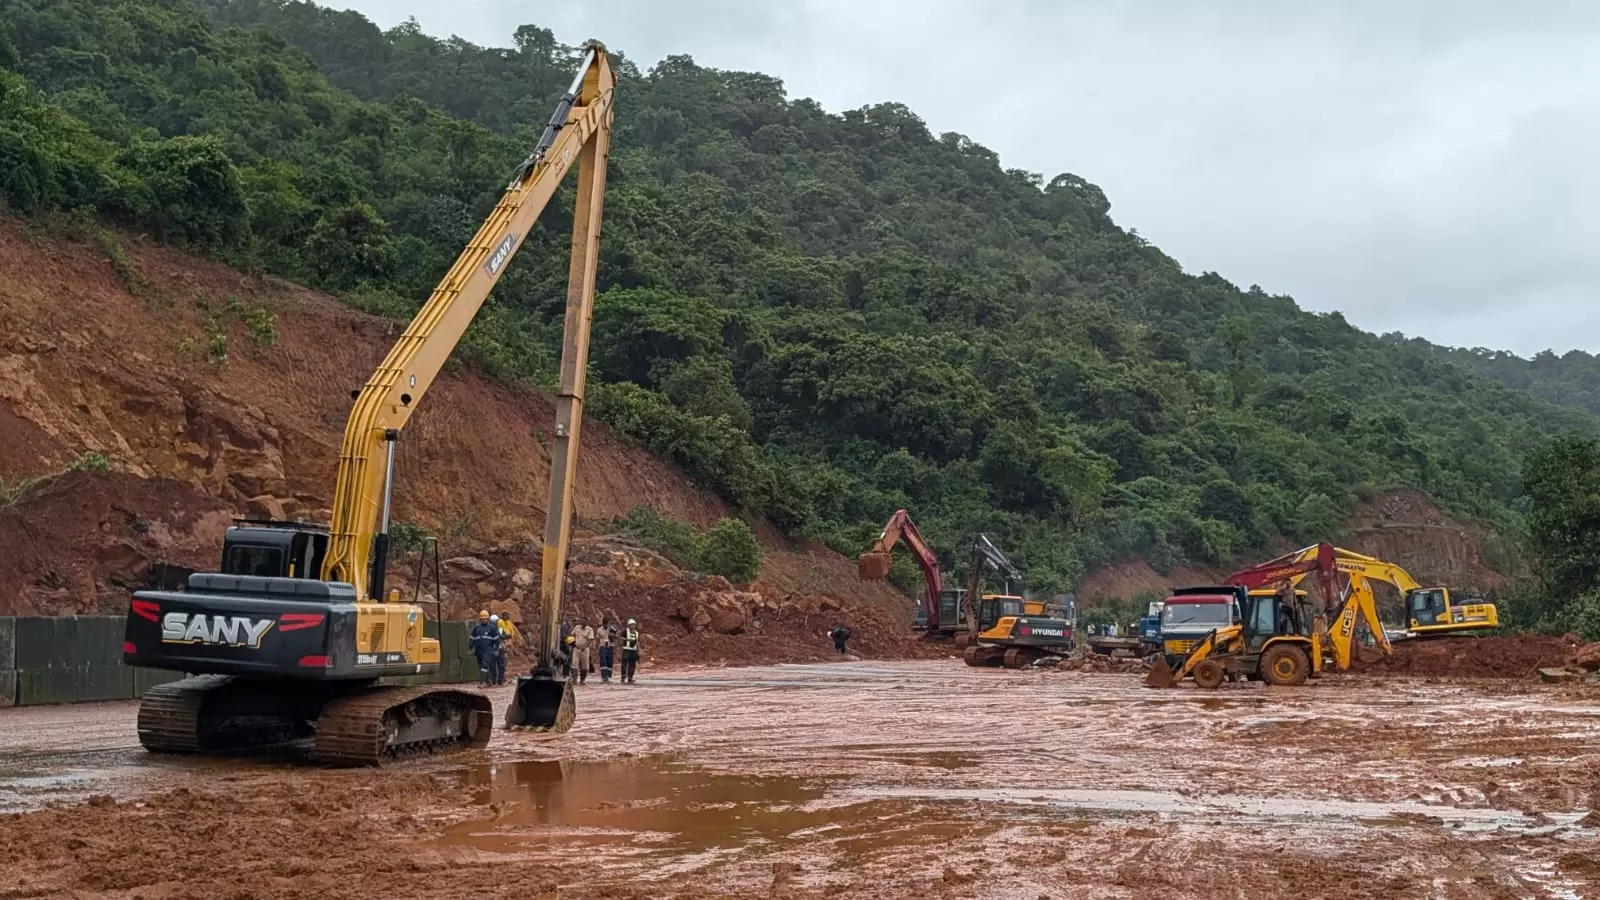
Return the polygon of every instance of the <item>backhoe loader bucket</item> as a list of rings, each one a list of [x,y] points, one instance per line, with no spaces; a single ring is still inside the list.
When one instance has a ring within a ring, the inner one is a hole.
[[[1161,688],[1173,687],[1177,682],[1164,654],[1161,654],[1153,665],[1148,671],[1144,681],[1145,686]]]
[[[512,702],[506,713],[505,724],[507,728],[548,732],[564,733],[573,726],[576,715],[575,692],[570,680],[541,673],[518,677]]]
[[[858,558],[858,576],[861,580],[876,581],[886,578],[892,567],[892,555],[886,551],[872,550],[861,554]]]

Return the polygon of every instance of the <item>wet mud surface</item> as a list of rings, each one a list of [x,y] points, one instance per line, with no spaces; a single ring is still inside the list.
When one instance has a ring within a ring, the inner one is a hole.
[[[580,688],[578,726],[560,738],[497,731],[489,750],[373,771],[329,771],[280,760],[197,760],[151,757],[136,746],[133,703],[0,711],[0,812],[0,836],[14,879],[0,878],[0,897],[399,896],[903,898],[1180,897],[1600,897],[1600,689],[1514,683],[1332,676],[1305,688],[1143,689],[1136,674],[975,670],[945,661],[644,672],[637,686],[591,684]]]

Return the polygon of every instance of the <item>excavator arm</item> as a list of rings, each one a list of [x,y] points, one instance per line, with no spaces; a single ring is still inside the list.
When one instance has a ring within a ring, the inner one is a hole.
[[[979,612],[981,602],[985,567],[990,567],[1006,581],[1005,593],[1019,595],[1024,591],[1022,573],[1008,557],[996,547],[986,534],[978,533],[974,540],[966,590],[963,597],[963,612],[967,619],[971,635],[965,640],[974,640],[984,627]]]
[[[1324,542],[1278,557],[1256,566],[1233,573],[1223,582],[1228,585],[1244,586],[1247,590],[1285,583],[1295,584],[1309,575],[1316,575],[1325,610],[1331,611],[1339,607],[1340,600],[1337,576],[1336,548]]]
[[[1350,580],[1349,592],[1339,613],[1329,629],[1329,644],[1332,649],[1336,667],[1342,671],[1349,668],[1355,643],[1355,626],[1358,619],[1365,622],[1383,656],[1392,656],[1393,650],[1379,617],[1373,593],[1365,577],[1359,573],[1349,572],[1348,576]]]
[[[906,510],[900,509],[893,514],[871,548],[858,557],[858,577],[864,580],[883,580],[892,568],[892,549],[903,540],[917,561],[923,573],[926,590],[921,604],[930,630],[938,630],[946,624],[941,622],[940,601],[943,591],[942,576],[937,557],[928,546]]]
[[[358,597],[382,600],[394,459],[393,444],[572,165],[582,159],[577,216],[574,222],[573,251],[557,430],[563,456],[553,459],[552,482],[562,482],[562,506],[570,497],[578,426],[559,423],[564,412],[581,411],[584,363],[569,359],[569,350],[586,356],[588,332],[615,77],[602,43],[586,43],[581,67],[529,157],[520,165],[495,208],[374,373],[358,393],[344,433],[333,502],[328,549],[320,572],[323,580],[353,583]],[[547,543],[545,604],[559,600],[559,577],[552,592]],[[555,554],[564,556],[566,544],[562,539]]]
[[[975,537],[974,546],[973,571],[969,578],[976,579],[978,583],[969,585],[969,596],[977,596],[981,590],[982,568],[985,563],[1006,580],[1006,592],[1010,594],[1021,595],[1024,589],[1024,575],[1013,562],[993,544],[986,534],[980,533]]]

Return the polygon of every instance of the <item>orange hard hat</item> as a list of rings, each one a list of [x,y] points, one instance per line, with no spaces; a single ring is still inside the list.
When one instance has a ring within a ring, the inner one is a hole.
[[[489,612],[486,610],[481,610],[478,614],[478,619],[487,619],[489,616]]]

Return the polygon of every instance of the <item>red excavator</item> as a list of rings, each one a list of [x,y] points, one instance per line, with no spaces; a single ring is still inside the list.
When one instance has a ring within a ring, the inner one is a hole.
[[[905,510],[901,509],[894,513],[870,549],[858,557],[858,577],[863,580],[880,581],[886,578],[892,567],[892,550],[902,539],[911,550],[923,573],[925,588],[913,629],[924,632],[928,638],[945,638],[969,632],[973,617],[963,601],[964,592],[959,589],[945,592],[938,560]]]

